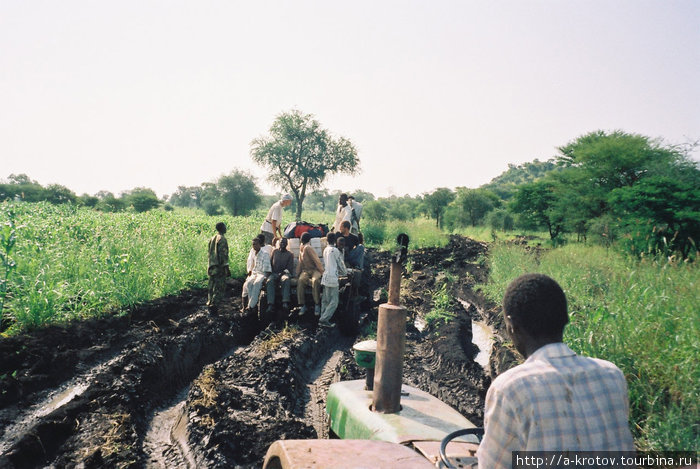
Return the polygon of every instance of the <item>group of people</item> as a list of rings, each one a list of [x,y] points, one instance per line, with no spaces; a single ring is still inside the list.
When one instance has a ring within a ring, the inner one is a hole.
[[[318,317],[320,326],[332,327],[331,319],[339,303],[339,277],[350,275],[359,276],[364,267],[365,251],[360,226],[362,205],[346,194],[340,194],[334,225],[326,236],[327,246],[322,252],[323,264],[311,243],[310,233],[303,233],[300,239],[299,258],[295,268],[294,254],[288,250],[289,240],[282,235],[281,221],[283,208],[291,206],[292,197],[287,194],[271,206],[257,236],[253,240],[246,264],[247,276],[242,289],[243,313],[248,314],[257,307],[262,289],[266,286],[267,300],[267,313],[272,313],[275,309],[278,287],[281,291],[281,308],[287,314],[290,310],[292,280],[296,277],[298,313],[302,317],[307,311],[305,289],[310,287],[314,304],[314,314]],[[217,234],[209,241],[209,296],[207,305],[212,312],[216,312],[222,296],[226,276],[230,275],[228,264],[228,248],[225,237],[226,227],[220,222],[217,226]]]

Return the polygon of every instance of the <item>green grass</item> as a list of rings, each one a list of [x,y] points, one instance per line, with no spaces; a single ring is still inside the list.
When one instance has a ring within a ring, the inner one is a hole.
[[[397,221],[385,222],[363,221],[362,226],[362,231],[365,237],[366,243],[369,246],[385,250],[394,250],[397,236],[401,233],[406,233],[409,237],[409,249],[445,246],[449,240],[448,236],[435,226],[435,221],[422,217],[406,222]]]
[[[441,322],[446,323],[450,322],[455,316],[452,310],[452,300],[447,290],[447,282],[444,282],[439,288],[432,292],[432,298],[433,306],[429,312],[424,317],[425,321],[428,326]]]
[[[11,325],[8,333],[77,318],[85,318],[177,292],[189,286],[204,286],[206,281],[207,241],[214,231],[216,221],[224,221],[229,228],[230,259],[233,276],[243,276],[251,237],[259,231],[259,217],[206,216],[202,212],[183,210],[168,212],[157,210],[145,213],[104,213],[68,205],[56,206],[45,203],[4,202],[0,211],[0,225],[5,224],[8,210],[15,213],[17,243],[11,255],[17,266],[10,279],[4,313]]]
[[[665,259],[637,261],[603,248],[573,244],[542,253],[539,263],[521,247],[498,245],[491,250],[489,261],[491,271],[489,283],[482,288],[492,300],[499,302],[508,283],[519,275],[528,272],[541,272],[557,280],[567,294],[571,321],[565,331],[565,341],[578,353],[611,361],[623,370],[628,381],[632,428],[638,448],[642,450],[697,450],[700,439],[700,299],[700,272],[696,264],[670,263]]]

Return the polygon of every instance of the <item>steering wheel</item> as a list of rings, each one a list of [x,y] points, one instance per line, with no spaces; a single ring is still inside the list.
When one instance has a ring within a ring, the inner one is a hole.
[[[445,467],[449,469],[456,469],[449,461],[446,455],[445,451],[447,446],[449,442],[458,437],[472,434],[477,436],[480,441],[484,434],[484,429],[479,427],[474,428],[469,428],[455,431],[449,434],[442,439],[439,451],[440,458]]]

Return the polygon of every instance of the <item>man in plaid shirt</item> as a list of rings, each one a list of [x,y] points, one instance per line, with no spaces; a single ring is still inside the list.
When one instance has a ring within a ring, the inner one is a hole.
[[[524,363],[501,374],[492,382],[486,397],[484,422],[485,434],[477,452],[479,468],[512,468],[512,451],[634,451],[634,443],[628,424],[628,398],[626,381],[621,371],[612,363],[599,359],[577,356],[563,341],[563,330],[568,321],[566,298],[561,288],[553,279],[541,274],[526,274],[513,281],[507,288],[503,302],[506,329],[516,348],[526,359]]]

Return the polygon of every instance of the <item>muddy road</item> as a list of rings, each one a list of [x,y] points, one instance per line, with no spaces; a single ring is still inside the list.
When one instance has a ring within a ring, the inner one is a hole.
[[[317,328],[315,317],[292,318],[285,324],[270,325],[239,316],[241,281],[231,279],[227,304],[213,317],[205,310],[206,291],[193,290],[135,307],[128,314],[59,327],[52,327],[27,335],[0,339],[0,468],[48,467],[244,467],[259,467],[268,445],[280,438],[328,438],[324,399],[329,385],[336,380],[364,378],[364,372],[355,365],[350,347],[363,337],[348,337],[333,329]],[[494,306],[485,302],[472,287],[488,275],[482,263],[486,245],[454,236],[446,248],[413,250],[402,288],[402,300],[411,317],[407,329],[404,382],[437,396],[478,425],[482,424],[484,395],[494,373],[513,359],[497,335],[491,344],[476,346],[472,341],[472,321],[484,332],[497,325]],[[374,320],[388,280],[390,253],[371,252],[373,300],[365,306],[368,325]],[[445,282],[455,319],[426,326],[423,319],[432,307],[432,293]],[[483,348],[495,347],[481,365],[475,359]]]

